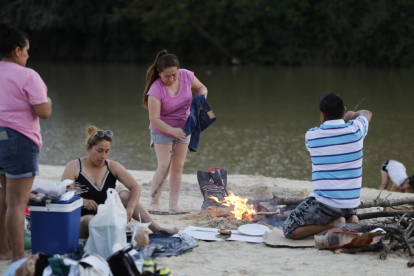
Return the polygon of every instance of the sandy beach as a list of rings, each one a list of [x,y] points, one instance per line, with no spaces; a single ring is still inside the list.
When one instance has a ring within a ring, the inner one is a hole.
[[[175,257],[154,259],[159,267],[169,267],[174,276],[181,275],[303,275],[326,275],[330,274],[343,275],[400,275],[412,273],[413,268],[408,268],[407,263],[410,259],[407,252],[399,251],[389,254],[386,260],[378,259],[379,253],[365,253],[353,255],[347,254],[336,254],[330,251],[310,249],[275,248],[260,244],[255,244],[243,242],[210,242],[198,241],[198,246],[191,252]],[[301,181],[252,175],[234,175],[228,174],[228,189],[238,195],[253,198],[258,190],[267,191],[282,197],[306,197],[312,190],[312,185],[310,181]],[[203,198],[200,192],[196,174],[183,175],[183,182],[180,203],[182,209],[189,210],[193,214],[199,213]],[[155,217],[162,225],[179,227],[184,230],[187,226],[195,225],[196,221],[189,219],[189,215],[165,215]],[[130,171],[142,188],[141,202],[145,205],[149,202],[149,190],[153,172],[149,171]],[[59,180],[64,168],[60,166],[51,166],[41,165],[39,178]],[[374,199],[380,191],[376,189],[362,188],[361,200]],[[161,207],[167,211],[168,207],[168,185],[161,198]],[[387,199],[393,199],[411,196],[411,194],[394,193]],[[0,274],[3,274],[9,261],[1,261],[0,266]],[[376,208],[360,210],[360,212],[376,211]],[[383,192],[382,196],[385,197],[390,192]]]

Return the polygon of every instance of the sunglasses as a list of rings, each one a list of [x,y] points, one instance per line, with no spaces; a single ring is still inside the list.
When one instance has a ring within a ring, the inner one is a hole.
[[[99,130],[95,132],[91,137],[91,138],[95,136],[96,135],[101,138],[104,138],[104,136],[113,137],[113,132],[111,130],[107,130],[103,131],[104,130]]]

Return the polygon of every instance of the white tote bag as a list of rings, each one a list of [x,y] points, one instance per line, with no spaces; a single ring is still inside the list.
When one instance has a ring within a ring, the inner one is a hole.
[[[127,216],[126,211],[122,203],[120,198],[115,189],[110,188],[107,192],[107,198],[104,204],[98,206],[97,214],[95,216],[89,223],[89,236],[85,248],[85,252],[89,254],[98,254],[106,259],[112,255],[112,249],[115,243],[119,243],[123,248],[126,244],[126,233],[125,231],[127,223]]]

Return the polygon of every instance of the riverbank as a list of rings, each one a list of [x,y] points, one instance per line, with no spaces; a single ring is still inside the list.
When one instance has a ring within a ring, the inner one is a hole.
[[[385,261],[380,260],[377,253],[366,253],[354,255],[344,254],[335,254],[331,252],[314,249],[271,248],[263,244],[253,244],[242,242],[207,242],[199,241],[197,248],[190,252],[177,257],[161,258],[155,260],[159,267],[169,267],[174,275],[304,275],[325,275],[333,273],[343,275],[400,275],[407,274],[413,269],[407,268],[408,253],[399,251],[390,254]],[[303,181],[266,177],[254,175],[228,175],[228,189],[237,195],[249,197],[254,197],[258,191],[268,191],[282,197],[306,197],[312,190],[312,185],[310,181]],[[190,211],[193,215],[199,212],[203,200],[195,174],[185,174],[183,178],[182,191],[180,201],[181,208]],[[130,171],[133,176],[140,184],[142,188],[141,202],[145,205],[149,202],[149,190],[153,172],[149,171]],[[188,215],[166,216],[154,216],[160,224],[167,226],[176,226],[182,229],[194,224],[194,220],[189,219]],[[41,165],[39,178],[59,180],[64,168],[60,166],[51,166]],[[379,193],[378,189],[363,188],[361,194],[362,200],[374,199]],[[164,210],[168,210],[168,192],[163,192],[161,199],[161,206]],[[414,195],[410,194],[392,193],[389,199],[401,198]],[[2,261],[0,265],[0,274],[2,274],[7,266],[8,261]],[[388,192],[383,192],[382,197],[387,196]],[[371,207],[371,211],[376,209]]]

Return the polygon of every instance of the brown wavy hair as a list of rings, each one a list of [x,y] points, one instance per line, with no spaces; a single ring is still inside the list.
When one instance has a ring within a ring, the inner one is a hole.
[[[166,50],[162,50],[162,51],[158,53],[155,60],[153,64],[148,68],[146,76],[146,84],[143,96],[143,100],[142,104],[144,108],[148,109],[148,96],[147,94],[152,84],[159,78],[159,74],[165,70],[166,69],[171,67],[175,67],[180,68],[180,64],[178,58],[173,54],[169,54]]]
[[[102,138],[97,135],[95,135],[98,130],[100,130],[99,128],[93,125],[88,125],[86,128],[86,141],[85,145],[91,147],[95,146],[97,143],[105,140],[111,142],[112,142],[112,137],[105,135]]]

